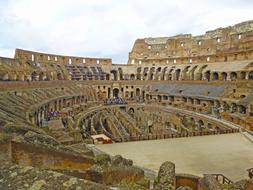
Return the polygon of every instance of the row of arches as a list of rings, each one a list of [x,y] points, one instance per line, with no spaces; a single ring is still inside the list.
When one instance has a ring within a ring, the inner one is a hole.
[[[10,72],[4,73],[0,73],[0,81],[40,81],[57,80],[65,80],[68,78],[61,73],[59,71],[58,73],[54,72],[40,72],[34,71],[31,73],[23,73],[19,72],[15,73]]]
[[[197,66],[187,66],[184,68],[178,68],[175,66],[161,68],[163,67],[139,67],[137,68],[136,73],[127,74],[123,74],[121,67],[117,70],[115,69],[111,71],[110,75],[111,75],[110,79],[113,80],[206,80],[208,81],[219,80],[223,81],[228,80],[234,81],[235,80],[253,80],[253,71],[241,71],[219,72],[208,70],[207,69],[207,65],[200,66],[196,65]]]
[[[146,91],[141,91],[140,87],[128,89],[121,88],[121,90],[117,87],[114,88],[113,87],[111,91],[111,88],[103,89],[104,90],[99,89],[97,92],[98,96],[100,99],[113,98],[124,98],[129,99],[127,98],[133,99],[133,98],[137,99],[141,99],[139,98],[142,97],[145,92]]]
[[[64,108],[67,108],[77,104],[86,103],[87,103],[87,98],[84,97],[86,96],[72,96],[74,97],[65,98],[61,98],[49,101],[38,108],[35,112],[31,113],[29,118],[30,122],[36,125],[41,127],[44,120],[48,120],[49,118],[49,112],[55,112],[60,111]]]
[[[190,106],[199,106],[200,110],[204,111],[209,110],[209,112],[218,116],[221,112],[237,113],[242,114],[249,114],[249,109],[247,106],[233,102],[229,102],[221,100],[210,100],[200,99],[189,97],[179,97],[171,95],[161,95],[153,96],[149,94],[146,94],[146,100],[156,100],[163,103],[168,103],[173,106],[181,106],[182,108],[186,108]],[[181,101],[179,103],[178,99],[179,100]]]
[[[115,70],[111,70],[109,74],[105,74],[105,76],[101,78],[102,77],[94,77],[89,80],[111,80],[115,81],[120,80],[202,80],[213,81],[217,80],[224,81],[229,80],[233,81],[238,80],[253,80],[253,71],[240,71],[234,72],[236,71],[226,72],[219,72],[208,70],[206,70],[207,65],[198,68],[198,66],[193,67],[189,66],[182,69],[180,68],[176,68],[175,66],[170,68],[166,67],[163,68],[159,67],[158,68],[152,67],[137,68],[137,73],[124,74],[122,69]],[[62,72],[54,72],[56,71],[48,72],[35,71],[26,73],[20,72],[0,72],[0,81],[36,81],[57,80],[69,80],[71,79],[70,75],[63,74]],[[76,80],[73,77],[72,80]]]

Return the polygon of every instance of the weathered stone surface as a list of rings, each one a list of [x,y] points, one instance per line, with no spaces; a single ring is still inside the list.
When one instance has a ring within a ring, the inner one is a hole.
[[[28,142],[36,144],[44,144],[54,146],[58,146],[59,144],[59,142],[58,142],[53,138],[47,135],[40,134],[30,131],[28,131],[24,136],[24,140],[26,140]]]
[[[241,180],[231,184],[222,184],[222,188],[226,190],[244,190],[245,184],[249,181],[245,179],[243,180]]]
[[[168,162],[164,162],[160,167],[159,171],[158,176],[154,184],[156,190],[175,190],[175,164],[167,161]]]
[[[86,144],[84,143],[80,143],[82,144],[76,144],[68,146],[65,146],[68,148],[78,153],[79,154],[85,155],[93,157],[95,156],[93,151],[87,148]]]
[[[101,155],[97,155],[95,158],[96,164],[102,166],[109,166],[111,162],[111,159],[109,155],[107,154],[99,154]]]
[[[118,142],[133,140],[145,140],[167,138],[175,136],[179,137],[234,132],[238,132],[220,124],[219,120],[203,117],[194,113],[209,114],[238,124],[249,130],[253,130],[252,110],[253,102],[253,83],[247,82],[253,79],[252,61],[253,57],[252,47],[253,21],[249,21],[230,27],[217,29],[200,36],[193,36],[188,34],[171,37],[138,39],[129,55],[128,65],[112,65],[111,59],[84,58],[78,57],[54,55],[17,49],[14,59],[0,57],[1,72],[0,77],[0,133],[4,132],[12,135],[13,139],[6,136],[0,136],[0,162],[11,160],[15,163],[42,168],[53,169],[66,174],[73,175],[72,177],[60,174],[50,175],[49,171],[11,165],[0,172],[0,185],[5,189],[73,189],[99,189],[101,186],[94,186],[87,182],[85,187],[78,178],[82,177],[101,183],[117,185],[123,181],[128,185],[120,187],[127,189],[140,189],[149,183],[144,178],[143,170],[133,166],[133,162],[118,155],[114,157],[105,154],[97,156],[94,162],[94,153],[81,146],[64,146],[85,142],[92,143],[90,135],[102,132],[112,139],[98,141],[105,143]],[[161,167],[155,185],[155,189],[175,189],[175,165],[166,161]],[[202,182],[203,187],[213,190],[225,188],[233,190],[252,189],[252,181],[221,186],[211,176],[205,176]],[[103,105],[103,110],[97,109],[102,100],[110,104],[126,104],[124,99],[143,103],[141,109],[133,107],[128,110],[127,106],[118,107]],[[174,106],[182,110],[175,113],[160,112],[151,105],[148,112],[146,103],[150,103]],[[108,101],[104,99],[111,96],[120,97]],[[180,187],[177,189],[190,189],[187,187]]]
[[[180,186],[182,187],[178,187],[177,190],[193,190],[193,189],[187,186]]]
[[[218,182],[212,175],[204,175],[204,176],[200,181],[201,186],[206,190],[222,190],[222,185],[219,183]]]
[[[118,189],[121,190],[148,190],[149,188],[143,186],[133,183],[126,182],[122,182],[118,185]]]
[[[253,179],[250,180],[245,183],[244,189],[247,190],[253,190]]]
[[[113,157],[112,158],[112,165],[115,166],[131,166],[133,165],[133,161],[132,160],[123,158],[121,155],[117,155]]]
[[[39,170],[35,168],[31,167],[27,167],[15,165],[9,163],[5,163],[0,165],[0,189],[17,190],[15,189],[25,190],[29,189],[30,190],[51,190],[55,189],[68,190],[75,190],[79,189],[92,190],[109,190],[109,188],[104,185],[98,184],[85,180],[70,176],[55,172],[48,170]]]
[[[14,133],[18,135],[23,135],[28,132],[31,131],[36,133],[45,134],[46,134],[45,131],[41,130],[40,128],[36,128],[32,126],[25,124],[16,124],[10,123],[4,126],[2,126],[2,130],[3,132],[8,134],[9,133]]]

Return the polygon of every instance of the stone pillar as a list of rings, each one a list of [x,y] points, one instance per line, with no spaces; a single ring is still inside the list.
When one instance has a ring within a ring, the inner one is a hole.
[[[160,167],[159,171],[158,176],[155,181],[154,184],[154,189],[157,190],[175,190],[176,188],[175,168],[175,164],[167,161],[168,162],[164,162]]]

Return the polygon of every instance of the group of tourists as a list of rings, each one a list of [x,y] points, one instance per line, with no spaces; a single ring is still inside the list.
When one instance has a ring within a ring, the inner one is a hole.
[[[50,121],[50,118],[54,117],[58,117],[59,115],[59,111],[49,111],[48,114],[48,118]]]
[[[107,99],[103,102],[107,105],[112,105],[123,104],[127,104],[127,102],[121,98],[120,97],[117,97],[113,98]]]

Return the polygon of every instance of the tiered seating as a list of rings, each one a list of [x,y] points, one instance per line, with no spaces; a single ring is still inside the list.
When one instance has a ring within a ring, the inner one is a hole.
[[[101,67],[97,67],[91,66],[90,67],[81,65],[65,65],[65,67],[71,76],[71,79],[74,80],[105,80],[106,73],[104,72],[103,71]]]
[[[101,67],[97,67],[98,73],[100,75],[100,79],[103,80],[107,79],[106,78],[106,73],[103,71]]]
[[[65,67],[68,71],[71,76],[71,79],[74,80],[81,80],[82,78],[82,76],[79,69],[74,65],[65,65]]]
[[[41,121],[42,113],[43,113],[43,117],[47,115],[47,110],[55,109],[58,110],[62,109],[65,105],[63,100],[65,99],[67,100],[77,96],[80,98],[75,100],[76,103],[80,103],[86,98],[91,100],[95,94],[92,89],[86,86],[80,87],[76,85],[72,86],[66,87],[60,89],[52,88],[46,88],[25,90],[12,92],[2,92],[0,95],[0,122],[4,125],[8,123],[24,124],[31,125],[31,121],[29,117],[34,117],[33,113],[37,116],[41,113],[40,120]],[[34,124],[38,124],[35,120]]]

